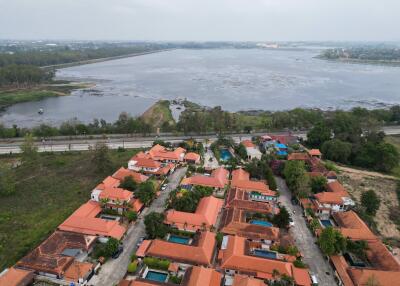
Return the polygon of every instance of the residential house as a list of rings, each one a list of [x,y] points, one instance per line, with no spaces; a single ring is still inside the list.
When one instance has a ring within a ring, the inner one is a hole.
[[[162,146],[158,144],[154,146],[148,151],[148,153],[153,160],[160,161],[166,163],[178,163],[183,161],[186,151],[186,150],[180,147],[179,147],[172,151],[168,150],[163,146]]]
[[[135,182],[139,184],[144,182],[148,180],[148,177],[138,172],[136,172],[122,167],[116,171],[112,176],[114,178],[120,181],[122,181],[127,177],[132,177],[132,178]]]
[[[91,195],[91,199],[95,201],[99,201],[100,200],[99,196],[101,192],[105,190],[107,188],[117,188],[120,184],[120,180],[110,176],[107,177],[107,178],[103,180],[103,182],[98,185],[92,190]]]
[[[200,266],[211,266],[215,251],[216,244],[215,233],[206,231],[198,233],[198,236],[191,245],[175,243],[158,239],[147,242],[144,241],[137,251],[136,253],[139,258],[142,253],[147,256],[165,259],[178,263],[184,267],[191,265]]]
[[[199,175],[197,175],[183,179],[181,183],[181,186],[185,187],[198,186],[210,187],[215,189],[216,190],[220,190],[225,189],[229,182],[229,171],[221,167],[212,171],[211,176]]]
[[[198,154],[193,152],[190,152],[186,153],[184,157],[184,161],[190,164],[200,164],[201,162],[201,156]]]
[[[292,160],[307,162],[310,160],[310,157],[308,153],[302,152],[294,152],[290,154],[289,154],[287,158],[288,161],[294,161]]]
[[[247,155],[247,159],[251,160],[254,159],[261,159],[262,155],[262,154],[255,144],[250,140],[245,140],[240,143],[245,147]]]
[[[337,213],[332,215],[337,225],[337,229],[341,232],[343,236],[354,241],[358,241],[362,240],[367,242],[367,248],[365,252],[365,257],[357,257],[348,253],[341,255],[335,255],[330,257],[330,262],[335,271],[335,276],[339,285],[350,286],[363,286],[368,284],[373,279],[374,285],[387,286],[393,286],[400,278],[400,264],[384,244],[380,240],[377,236],[375,236],[365,223],[360,219],[356,213],[352,211]]]
[[[201,198],[196,210],[195,213],[190,213],[173,210],[167,210],[166,215],[165,223],[173,227],[175,227],[181,230],[192,231],[204,231],[211,228],[215,226],[217,221],[218,216],[221,211],[224,201],[221,199],[216,198],[212,196]]]
[[[114,220],[113,221],[100,218],[97,217],[102,211],[100,204],[94,201],[90,200],[77,209],[76,211],[59,226],[58,229],[63,231],[83,234],[97,236],[102,241],[106,241],[110,237],[120,240],[122,238],[126,231],[125,227],[124,227]]]
[[[29,270],[20,269],[18,268],[13,267],[8,269],[7,269],[0,273],[0,285],[5,286],[27,286],[32,284],[34,279],[34,272]]]
[[[153,175],[157,177],[161,176],[165,176],[169,174],[174,171],[175,165],[172,163],[161,163],[158,161],[153,159],[149,153],[140,152],[132,157],[128,162],[128,169],[138,172],[141,172],[147,175]]]
[[[276,201],[277,197],[275,192],[269,189],[268,185],[264,181],[260,181],[250,180],[250,174],[242,169],[237,169],[232,172],[231,188],[234,188],[240,190],[244,190],[250,193],[249,197],[251,200],[264,202],[267,201]]]
[[[268,280],[277,280],[284,275],[293,278],[295,285],[310,286],[311,282],[310,276],[307,269],[296,268],[292,263],[274,258],[276,253],[263,248],[255,248],[251,242],[242,237],[229,235],[224,237],[218,258],[220,262],[220,266],[226,273],[231,275],[238,274],[244,274],[256,278]]]
[[[353,201],[348,193],[342,185],[337,181],[333,181],[327,184],[327,191],[315,194],[313,202],[314,206],[313,207],[314,212],[321,218],[328,218],[331,213],[347,211],[348,210],[355,206],[355,202]]]
[[[91,275],[94,267],[91,263],[79,262],[76,258],[83,256],[87,256],[91,251],[96,240],[96,236],[65,232],[60,231],[56,231],[40,245],[31,252],[16,263],[16,267],[32,271],[38,274],[53,278],[76,282],[80,281],[83,282]],[[77,269],[80,269],[79,273],[77,273]]]

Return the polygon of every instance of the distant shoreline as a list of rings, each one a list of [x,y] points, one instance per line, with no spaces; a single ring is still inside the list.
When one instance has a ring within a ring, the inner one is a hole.
[[[156,53],[173,50],[175,49],[163,49],[161,50],[154,50],[145,52],[129,54],[110,57],[101,58],[88,60],[74,62],[68,63],[59,64],[46,66],[42,66],[41,68],[46,69],[52,69],[50,68],[60,69],[69,67],[95,63],[113,60],[132,57],[141,56]]]
[[[400,67],[400,59],[399,61],[395,61],[375,60],[364,60],[348,58],[341,58],[333,59],[325,57],[321,55],[320,55],[315,57],[315,58],[332,62],[346,63],[351,64],[359,64],[376,65],[387,66]]]

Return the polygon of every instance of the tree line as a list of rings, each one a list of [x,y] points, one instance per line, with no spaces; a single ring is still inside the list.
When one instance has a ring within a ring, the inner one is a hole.
[[[54,70],[45,70],[35,66],[31,65],[19,65],[13,64],[4,67],[0,67],[0,87],[16,87],[18,88],[30,86],[47,82],[51,81],[54,75]]]

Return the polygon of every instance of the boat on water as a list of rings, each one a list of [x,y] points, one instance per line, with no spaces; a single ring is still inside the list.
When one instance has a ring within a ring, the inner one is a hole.
[[[41,108],[38,110],[38,114],[43,114],[44,112],[43,108]]]

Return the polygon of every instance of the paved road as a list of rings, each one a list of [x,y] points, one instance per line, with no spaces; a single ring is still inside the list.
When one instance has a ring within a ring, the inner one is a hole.
[[[158,212],[164,211],[165,204],[170,192],[176,188],[186,172],[186,168],[180,168],[168,177],[169,181],[168,186],[165,191],[161,192],[161,195],[155,200],[153,202],[150,207],[146,208],[141,214],[137,222],[129,228],[123,242],[124,250],[118,259],[111,259],[102,266],[101,271],[90,280],[90,285],[101,286],[112,286],[118,284],[119,282],[124,276],[127,270],[127,267],[130,261],[131,254],[133,253],[140,238],[141,237],[145,236],[144,216],[153,211]]]
[[[295,224],[290,230],[291,235],[295,238],[296,245],[304,256],[305,263],[309,265],[311,272],[317,276],[320,286],[332,286],[337,285],[333,277],[333,271],[330,265],[324,258],[319,248],[315,243],[316,241],[307,226],[304,218],[302,214],[302,210],[300,206],[291,204],[291,194],[287,187],[285,182],[283,179],[276,177],[277,182],[280,194],[279,200],[289,211]],[[296,214],[293,214],[293,210],[295,210]],[[325,273],[331,273],[328,275]]]

